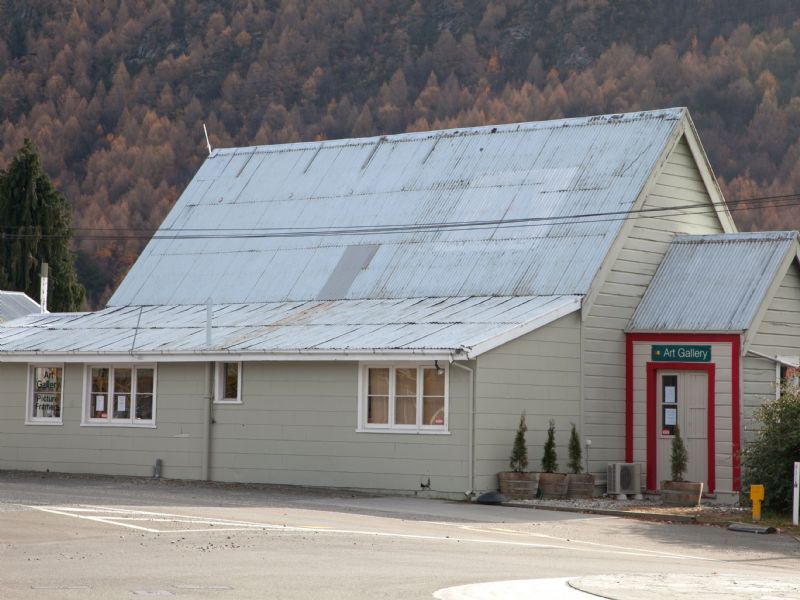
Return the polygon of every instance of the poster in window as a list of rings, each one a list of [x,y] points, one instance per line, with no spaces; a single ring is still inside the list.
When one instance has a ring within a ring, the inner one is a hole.
[[[676,403],[676,388],[673,386],[664,386],[664,403]]]
[[[95,412],[105,412],[105,395],[95,395]]]
[[[668,427],[674,427],[677,423],[677,408],[666,408],[664,412],[664,425]]]
[[[125,412],[126,410],[126,396],[122,395],[118,395],[117,398],[117,412]]]

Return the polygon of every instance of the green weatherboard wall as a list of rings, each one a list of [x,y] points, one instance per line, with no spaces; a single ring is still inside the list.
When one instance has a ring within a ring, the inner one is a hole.
[[[651,350],[651,360],[657,362],[711,362],[711,345],[652,345]]]

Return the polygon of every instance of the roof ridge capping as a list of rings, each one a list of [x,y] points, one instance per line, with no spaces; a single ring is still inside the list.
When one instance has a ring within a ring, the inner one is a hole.
[[[716,234],[688,235],[676,235],[670,243],[675,244],[723,243],[738,242],[772,242],[798,240],[798,236],[799,232],[795,230],[786,230],[784,231],[743,232]]]
[[[381,142],[398,142],[503,132],[510,133],[524,131],[538,130],[606,124],[620,124],[650,119],[657,119],[678,121],[688,114],[687,107],[673,107],[663,109],[622,113],[612,113],[601,115],[537,121],[455,128],[417,132],[411,132],[356,138],[345,138],[339,139],[237,147],[219,148],[212,151],[210,158],[221,155],[300,150],[317,147],[331,147],[375,144]]]

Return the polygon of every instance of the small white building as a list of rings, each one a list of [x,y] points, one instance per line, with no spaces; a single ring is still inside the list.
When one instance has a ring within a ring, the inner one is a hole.
[[[0,324],[26,315],[42,312],[39,304],[28,296],[23,292],[13,291],[4,291],[0,290]]]
[[[537,465],[549,419],[555,419],[562,469],[571,422],[591,444],[587,459],[602,486],[609,462],[641,463],[644,488],[657,491],[674,422],[682,426],[690,452],[690,474],[719,499],[736,499],[739,487],[738,450],[752,425],[751,410],[774,392],[783,366],[797,366],[800,343],[800,284],[795,233],[737,234],[686,109],[334,141],[216,150],[209,156],[106,307],[94,313],[33,315],[0,326],[0,468],[147,475],[161,458],[165,477],[377,489],[461,497],[497,487],[496,472],[506,470],[520,412],[527,412],[532,468]]]

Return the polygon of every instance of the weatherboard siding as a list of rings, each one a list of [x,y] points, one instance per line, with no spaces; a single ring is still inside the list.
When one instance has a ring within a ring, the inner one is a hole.
[[[711,201],[686,141],[683,137],[672,151],[648,193],[643,206],[644,210],[674,206],[710,206],[701,214],[689,214],[684,209],[679,216],[659,212],[642,212],[636,219],[583,324],[583,384],[584,406],[581,438],[592,440],[589,462],[590,469],[601,483],[605,481],[607,463],[625,461],[625,340],[624,331],[675,235],[721,233],[723,229],[710,205]]]
[[[198,479],[201,474],[203,423],[204,364],[160,364],[157,373],[156,427],[81,426],[85,367],[80,364],[65,364],[63,384],[62,425],[25,425],[28,364],[0,363],[0,379],[3,383],[0,390],[0,469],[119,475],[151,476],[156,458],[163,461],[163,477]]]
[[[752,339],[751,350],[770,356],[800,357],[800,267],[794,262],[787,272],[782,283],[771,300],[767,310]],[[744,377],[743,402],[743,415],[744,441],[751,440],[758,423],[753,418],[753,411],[767,399],[775,398],[776,378],[776,367],[773,361],[749,355],[743,359]]]
[[[571,423],[578,423],[580,416],[580,312],[575,312],[478,357],[476,379],[475,454],[475,489],[481,491],[497,488],[497,472],[509,470],[509,459],[521,413],[525,410],[528,429],[526,439],[529,456],[529,470],[538,470],[549,421],[555,419],[558,460],[561,469],[565,471],[568,459],[567,450]]]
[[[421,484],[430,482],[430,491],[446,495],[460,495],[468,489],[467,403],[469,379],[468,373],[456,368],[450,368],[449,434],[434,434],[357,432],[359,364],[354,362],[258,362],[243,364],[242,404],[214,405],[211,474],[213,480],[393,490],[406,493],[422,490]]]

